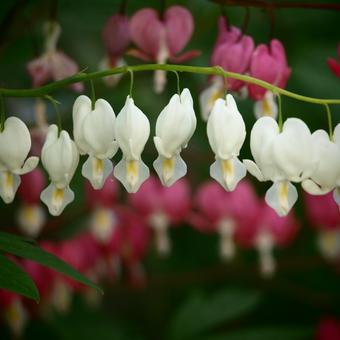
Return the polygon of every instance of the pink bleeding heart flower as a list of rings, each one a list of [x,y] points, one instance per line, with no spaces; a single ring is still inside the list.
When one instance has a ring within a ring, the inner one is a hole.
[[[118,192],[118,186],[116,181],[109,177],[105,182],[102,189],[95,190],[87,180],[85,183],[85,190],[87,206],[91,209],[90,225],[90,229],[93,236],[99,243],[104,244],[110,242],[113,231],[117,223],[117,218],[114,209],[117,200]]]
[[[191,205],[190,188],[188,182],[184,179],[179,180],[170,187],[164,187],[156,177],[150,177],[141,187],[138,192],[129,196],[129,202],[138,212],[144,216],[147,222],[153,229],[155,233],[156,243],[157,249],[160,254],[165,255],[170,252],[171,244],[167,232],[169,227],[180,223],[185,219],[190,209]]]
[[[145,8],[136,12],[131,19],[130,24],[130,32],[132,40],[139,49],[130,50],[129,54],[145,61],[151,61],[163,64],[169,60],[171,62],[180,63],[193,58],[199,55],[198,51],[194,50],[178,55],[189,41],[192,35],[194,28],[194,21],[190,12],[185,8],[181,6],[170,6],[164,13],[162,17],[152,8]],[[155,92],[161,92],[166,84],[165,73],[161,71],[156,71],[155,76]]]
[[[305,193],[305,208],[308,219],[311,225],[318,230],[317,244],[322,255],[329,260],[335,260],[340,258],[340,212],[338,206],[334,200],[331,192],[325,195],[312,195]]]
[[[34,170],[22,176],[21,177],[21,184],[18,190],[18,195],[22,203],[18,210],[17,217],[18,223],[21,230],[27,235],[32,237],[36,237],[40,232],[46,220],[46,214],[44,210],[40,204],[40,196],[41,192],[45,186],[46,180],[43,171],[39,168],[35,168]]]
[[[220,17],[219,22],[219,32],[211,58],[211,66],[221,66],[226,71],[244,74],[248,71],[251,59],[254,49],[254,42],[252,37],[245,35],[236,27],[228,27],[225,17]],[[245,85],[242,81],[234,79],[228,79],[228,88],[232,91],[238,91]]]
[[[340,78],[340,42],[337,47],[337,59],[332,58],[328,58],[327,61],[329,67],[332,72],[339,78]]]
[[[273,254],[274,247],[280,247],[288,245],[294,240],[299,228],[299,224],[296,218],[292,212],[284,217],[279,217],[275,211],[264,202],[259,206],[257,218],[252,223],[242,224],[241,228],[237,229],[235,237],[237,241],[241,246],[254,247],[259,251],[259,257],[261,274],[266,277],[270,277],[274,274],[276,267],[276,263]]]
[[[130,43],[129,19],[126,15],[120,14],[113,14],[107,21],[104,26],[102,33],[102,39],[112,67],[116,67],[117,61],[125,52]]]
[[[130,283],[134,286],[142,286],[145,282],[145,273],[142,265],[142,261],[145,256],[149,246],[150,240],[150,231],[143,220],[131,210],[124,208],[119,209],[118,217],[119,223],[115,229],[110,245],[111,253],[116,255],[127,270]]]
[[[340,321],[332,317],[328,317],[321,320],[318,325],[315,338],[317,340],[340,340]]]
[[[243,224],[252,224],[257,215],[258,204],[256,194],[250,183],[244,180],[240,182],[236,189],[231,192],[225,191],[219,184],[214,181],[210,181],[202,185],[197,191],[195,199],[195,206],[197,211],[189,216],[189,221],[193,227],[203,232],[217,232],[220,236],[220,253],[222,258],[228,260],[232,259],[235,253],[234,235]]]
[[[43,54],[37,58],[31,61],[27,65],[27,70],[31,77],[32,77],[33,87],[38,87],[43,85],[52,80],[57,81],[71,76],[79,72],[78,64],[63,52],[57,49],[57,43],[60,35],[61,29],[58,23],[54,22],[49,22],[44,26],[45,36],[45,50]],[[72,89],[77,92],[82,92],[84,87],[82,83],[76,83],[71,85]]]
[[[284,47],[280,41],[276,39],[272,39],[269,46],[262,44],[258,45],[254,51],[250,65],[250,75],[256,78],[263,80],[279,87],[284,88],[291,73],[291,69],[288,66]],[[257,85],[249,84],[248,86],[249,96],[254,100],[261,100],[264,96],[267,90]]]

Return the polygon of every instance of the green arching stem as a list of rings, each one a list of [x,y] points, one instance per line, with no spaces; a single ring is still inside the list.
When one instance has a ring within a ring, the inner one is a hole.
[[[329,105],[328,104],[324,104],[326,109],[328,122],[329,132],[329,137],[332,142],[333,139],[333,129],[332,116]]]
[[[5,114],[4,101],[3,96],[0,92],[0,133],[4,130],[5,118]]]
[[[47,95],[52,92],[74,83],[96,79],[116,74],[120,74],[130,72],[135,72],[161,70],[166,71],[171,71],[184,72],[208,75],[218,75],[233,79],[237,79],[242,81],[260,86],[272,92],[306,102],[317,104],[340,104],[340,99],[322,99],[304,96],[288,91],[256,78],[246,75],[225,71],[220,67],[205,67],[182,65],[160,64],[141,64],[143,65],[126,66],[114,68],[106,70],[89,73],[82,72],[70,77],[49,84],[41,87],[29,89],[12,89],[0,88],[0,94],[6,97],[39,97]]]
[[[177,81],[177,93],[180,97],[181,92],[180,87],[180,80],[179,75],[177,71],[173,71],[173,73],[175,73]]]
[[[91,109],[94,110],[95,108],[95,102],[96,100],[95,91],[93,79],[90,79],[91,95]]]
[[[282,107],[282,102],[281,95],[278,93],[276,93],[276,95],[278,99],[278,119],[279,131],[282,132],[283,124]]]
[[[134,81],[134,77],[133,70],[132,71],[130,67],[128,68],[127,69],[127,70],[130,74],[130,84],[129,95],[132,99],[132,94]]]
[[[57,119],[58,133],[58,137],[59,137],[62,130],[62,124],[61,115],[58,106],[60,103],[52,97],[48,95],[45,95],[45,98],[50,101],[53,106],[55,110]]]

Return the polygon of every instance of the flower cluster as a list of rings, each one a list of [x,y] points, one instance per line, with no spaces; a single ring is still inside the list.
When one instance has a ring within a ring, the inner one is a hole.
[[[222,67],[226,71],[249,75],[267,82],[282,88],[284,88],[291,72],[288,66],[285,51],[281,42],[276,39],[271,40],[269,46],[265,44],[261,44],[256,47],[252,37],[244,34],[239,28],[229,25],[224,17],[219,18],[219,31],[211,57],[211,65]],[[255,84],[246,84],[245,82],[235,79],[229,79],[225,84],[219,77],[215,76],[210,79],[210,86],[203,91],[200,98],[201,109],[203,119],[207,120],[216,99],[223,96],[225,88],[237,94],[243,98],[248,96],[255,101],[254,108],[256,117],[267,116],[276,118],[278,111],[274,98],[273,93]]]

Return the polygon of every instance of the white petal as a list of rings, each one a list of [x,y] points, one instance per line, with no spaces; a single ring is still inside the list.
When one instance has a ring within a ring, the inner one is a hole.
[[[39,234],[46,220],[46,216],[44,211],[41,206],[37,205],[24,205],[19,208],[17,218],[20,229],[24,234],[33,237],[37,237]]]
[[[331,191],[332,191],[333,188],[329,188],[323,187],[322,188],[313,181],[310,179],[309,179],[302,181],[302,183],[301,184],[303,189],[307,192],[312,195],[322,195],[326,194]]]
[[[223,82],[213,82],[212,84],[201,92],[199,99],[201,111],[202,120],[207,121],[215,102],[218,98],[222,98],[224,94]]]
[[[157,159],[154,161],[153,166],[157,173],[163,185],[168,187],[172,185],[179,179],[183,177],[187,172],[187,168],[186,164],[180,156],[179,154],[169,159],[163,157],[163,156],[159,155]]]
[[[148,118],[144,114],[134,103],[133,99],[128,96],[126,102],[124,106],[118,115],[116,119],[115,128],[115,133],[116,139],[125,157],[129,160],[139,160],[142,152],[149,137],[150,131],[150,124]]]
[[[156,137],[162,141],[162,148],[157,151],[165,157],[171,157],[182,150],[181,149],[185,147],[195,131],[196,125],[196,117],[193,108],[191,95],[188,89],[184,89],[180,97],[178,94],[173,95],[168,104],[161,112],[157,118],[156,127]]]
[[[20,176],[17,175],[7,171],[3,172],[0,172],[0,196],[6,204],[7,204],[11,203],[14,199],[17,190],[21,182]]]
[[[243,159],[243,163],[246,167],[247,171],[255,177],[260,181],[265,181],[265,180],[260,169],[259,168],[256,163],[251,160],[249,160],[245,159],[244,161]]]
[[[89,156],[85,163],[83,164],[82,171],[82,175],[90,181],[94,189],[100,189],[103,187],[105,180],[109,177],[112,172],[113,168],[112,162],[107,159],[102,160],[95,157]]]
[[[333,139],[334,141],[338,146],[340,149],[340,123],[338,124],[337,124],[334,130],[333,135]]]
[[[74,200],[74,194],[70,187],[68,186],[62,189],[57,188],[52,182],[47,188],[43,190],[40,196],[41,200],[48,208],[50,214],[54,216],[58,216],[62,213],[66,206]]]
[[[29,131],[27,127],[21,120],[16,117],[10,117],[6,119],[4,126],[4,130],[0,134],[0,162],[5,165],[7,169],[12,171],[21,168],[30,150],[31,146],[31,140]]]
[[[73,107],[73,135],[76,143],[79,150],[80,154],[86,154],[88,150],[88,146],[84,138],[83,129],[83,125],[85,117],[92,111],[91,106],[92,106],[91,99],[84,95],[80,95],[75,101]]]
[[[282,217],[287,215],[297,200],[298,194],[296,189],[290,182],[284,181],[278,181],[273,183],[273,184],[267,191],[265,196],[265,200],[268,205],[275,210],[278,215]]]
[[[148,167],[140,160],[127,160],[123,158],[114,168],[114,176],[122,183],[125,188],[129,193],[136,193],[142,184],[150,175]]]
[[[113,110],[111,106],[108,102],[103,99],[98,99],[95,104],[95,109],[88,114],[84,119],[83,126],[83,136],[88,146],[88,153],[97,157],[100,158],[107,154],[108,150],[112,148],[112,144],[115,139],[115,133],[114,129],[115,123],[116,118]]]
[[[25,162],[22,168],[15,171],[13,172],[19,175],[22,175],[32,171],[32,170],[36,168],[39,162],[39,158],[34,156],[30,157],[25,161]]]
[[[217,99],[207,122],[207,132],[210,145],[217,157],[223,159],[227,159],[234,156],[238,156],[245,139],[246,135],[245,125],[242,117],[237,108],[235,101],[231,95],[227,95],[227,100]]]
[[[236,187],[240,180],[246,176],[246,168],[244,164],[236,157],[226,160],[217,159],[210,167],[210,176],[216,180],[217,182],[221,184],[226,191],[233,191]]]
[[[310,131],[307,125],[302,120],[295,118],[288,118],[283,125],[283,131],[275,138],[273,146],[273,157],[277,166],[283,173],[285,178],[297,182],[308,177],[313,171],[315,159],[313,155],[312,139]]]

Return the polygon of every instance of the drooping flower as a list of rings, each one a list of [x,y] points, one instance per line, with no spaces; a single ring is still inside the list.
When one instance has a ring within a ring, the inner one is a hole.
[[[340,212],[337,205],[334,201],[331,193],[323,195],[315,195],[305,194],[304,198],[306,213],[311,226],[318,230],[317,244],[321,253],[326,259],[331,260],[339,259],[340,255]]]
[[[79,70],[78,65],[69,57],[63,52],[57,49],[57,44],[61,31],[60,25],[56,22],[51,21],[44,24],[45,44],[45,49],[42,55],[28,63],[27,69],[31,77],[32,77],[33,87],[38,87],[45,84],[50,81],[53,80],[57,81],[76,74]],[[81,92],[83,89],[83,83],[76,83],[71,85],[71,87],[74,91]]]
[[[43,172],[39,167],[30,172],[26,174],[21,177],[21,185],[18,190],[18,195],[22,201],[22,205],[19,209],[17,217],[19,226],[23,232],[29,236],[36,237],[40,233],[41,229],[45,223],[46,217],[45,213],[40,204],[40,194],[42,190],[45,185],[45,178]]]
[[[118,149],[118,144],[115,139],[115,122],[116,118],[113,110],[109,103],[103,99],[98,99],[94,104],[94,109],[90,100],[86,95],[81,95],[76,100],[73,106],[73,117],[74,135],[75,141],[79,150],[80,154],[88,154],[89,156],[82,168],[82,175],[89,180],[94,188],[98,189],[102,188],[106,179],[112,173],[113,167],[112,162],[109,160],[114,156]]]
[[[186,147],[196,128],[197,121],[193,107],[193,101],[189,89],[184,89],[180,95],[177,94],[173,95],[168,104],[159,115],[156,124],[156,135],[154,138],[154,142],[159,155],[157,159],[154,161],[153,165],[163,185],[170,186],[187,173],[187,167],[180,155],[181,150]]]
[[[181,6],[170,6],[164,13],[161,19],[159,14],[153,8],[145,8],[138,11],[134,14],[130,21],[130,32],[132,41],[136,44],[139,50],[130,50],[129,54],[146,61],[153,61],[160,64],[164,64],[169,60],[170,62],[179,63],[196,57],[199,53],[198,51],[190,51],[178,56],[178,54],[185,46],[191,38],[194,28],[194,22],[191,13],[185,8]],[[159,93],[163,91],[166,81],[166,75],[164,71],[156,71],[154,81],[155,87],[155,91]]]
[[[238,28],[234,27],[228,28],[225,17],[220,17],[219,22],[219,33],[211,58],[211,66],[221,66],[226,71],[244,74],[248,71],[251,59],[254,49],[254,42],[252,37],[243,34]],[[236,79],[228,79],[227,83],[229,91],[239,91],[246,83]]]
[[[116,13],[109,17],[104,26],[102,33],[102,37],[103,41],[106,51],[107,56],[100,64],[100,69],[105,69],[122,66],[126,65],[123,56],[130,43],[129,19],[125,14]],[[124,74],[116,74],[118,75],[113,75],[103,78],[103,79],[107,85],[112,86],[116,85],[122,76]]]
[[[250,145],[255,162],[248,160],[243,161],[246,166],[248,171],[260,181],[266,181],[270,180],[274,183],[267,192],[265,198],[267,204],[273,208],[279,216],[286,216],[296,201],[298,196],[296,188],[290,182],[301,182],[310,177],[315,167],[314,152],[311,133],[308,127],[302,120],[295,118],[290,118],[285,121],[281,132],[277,123],[272,117],[262,117],[255,123],[251,132]]]
[[[292,212],[283,217],[278,216],[275,212],[263,202],[257,209],[258,214],[252,223],[244,223],[237,230],[235,236],[238,244],[248,247],[255,247],[259,254],[259,262],[261,274],[266,277],[270,277],[275,273],[276,267],[276,262],[273,253],[274,248],[284,246],[290,244],[294,239],[299,229],[299,224]]]
[[[250,75],[256,78],[263,80],[279,87],[284,88],[292,70],[288,66],[284,47],[280,41],[276,39],[272,39],[269,46],[261,44],[256,47],[252,56],[250,66]],[[254,84],[248,84],[249,96],[254,100],[260,100],[264,97],[267,90],[264,88]]]
[[[87,182],[85,184],[85,189],[87,205],[91,210],[90,225],[90,229],[93,236],[98,242],[105,244],[109,242],[111,238],[117,223],[117,219],[116,214],[114,210],[114,206],[117,198],[117,190],[118,190],[116,181],[109,178],[104,182],[103,187],[98,190],[94,190],[92,186]]]
[[[195,202],[196,211],[189,216],[189,221],[193,227],[202,232],[217,232],[220,236],[220,254],[223,259],[229,260],[233,258],[235,253],[235,244],[234,239],[236,231],[243,225],[253,224],[257,216],[258,202],[256,194],[250,183],[244,180],[237,187],[234,191],[230,192],[225,191],[220,185],[213,181],[209,181],[201,186],[196,193]]]
[[[115,133],[116,139],[123,154],[121,161],[114,167],[114,175],[124,186],[128,192],[132,193],[137,191],[142,183],[149,177],[149,169],[143,162],[141,158],[141,154],[143,151],[150,134],[150,124],[148,119],[142,111],[134,104],[134,100],[128,95],[124,106],[117,117],[115,125]]]
[[[327,61],[329,67],[332,72],[339,78],[340,78],[340,42],[337,47],[337,59],[332,58],[328,58]]]
[[[264,116],[268,116],[273,118],[276,119],[278,115],[278,107],[276,103],[274,95],[271,91],[267,91],[262,99],[258,100],[254,103],[254,109],[255,117],[258,119]]]
[[[168,254],[172,248],[168,234],[168,229],[170,226],[174,226],[185,219],[191,206],[190,195],[190,189],[188,184],[183,178],[169,188],[163,187],[155,177],[150,177],[142,186],[138,192],[130,196],[129,199],[130,204],[143,216],[144,216],[149,226],[154,230],[156,246],[159,254],[164,255]]]
[[[326,131],[322,130],[317,130],[312,134],[313,146],[315,154],[316,166],[310,177],[302,182],[304,190],[313,195],[322,195],[334,190],[334,199],[340,207],[340,132],[340,124],[338,124],[334,131],[333,140],[330,139]]]
[[[67,131],[63,130],[58,133],[58,127],[52,124],[49,128],[46,140],[42,149],[42,154],[41,159],[44,167],[48,173],[52,183],[41,193],[41,199],[48,207],[50,214],[56,216],[60,215],[66,206],[74,200],[74,194],[69,185],[76,170],[79,160],[79,155],[76,144],[71,139]]]
[[[5,203],[11,203],[14,199],[17,190],[21,182],[20,176],[33,170],[37,165],[39,161],[39,158],[34,156],[27,158],[28,155],[31,148],[31,139],[29,131],[26,125],[17,117],[8,117],[4,123],[4,127],[3,131],[0,131],[0,196]]]
[[[233,191],[238,183],[246,174],[246,166],[237,158],[246,136],[245,124],[232,95],[228,94],[225,100],[221,99],[217,99],[207,122],[207,132],[210,145],[215,155],[216,161],[210,166],[210,176],[220,183],[227,191]]]

